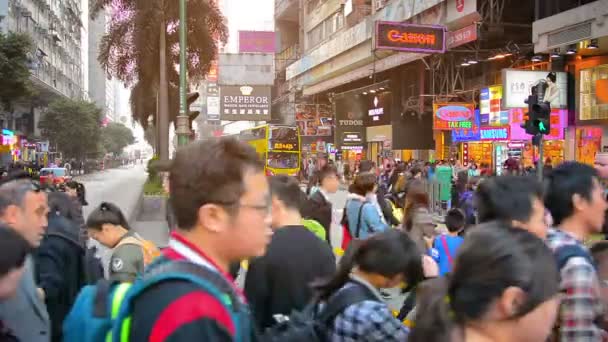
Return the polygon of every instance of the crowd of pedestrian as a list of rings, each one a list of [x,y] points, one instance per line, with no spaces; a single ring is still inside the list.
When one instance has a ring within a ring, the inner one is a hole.
[[[602,179],[607,176],[602,163],[593,167],[571,161],[553,167],[542,182],[522,175],[489,176],[486,164],[465,169],[453,163],[453,207],[439,220],[431,209],[427,182],[435,176],[436,165],[422,162],[398,163],[379,169],[371,161],[361,161],[352,176],[345,206],[337,209],[331,199],[344,181],[344,168],[328,162],[308,176],[314,180],[304,192],[298,179],[283,175],[266,177],[263,163],[252,148],[229,137],[191,144],[178,150],[170,166],[168,183],[175,224],[167,247],[161,251],[131,229],[120,208],[104,201],[83,220],[84,191],[77,183],[51,192],[26,177],[7,178],[0,188],[0,341],[171,341],[500,341],[608,341],[607,318],[608,242],[602,239],[589,247],[588,238],[603,233],[607,204]],[[93,238],[113,251],[107,275],[85,241]],[[395,289],[405,294],[400,310],[393,310],[387,301],[387,289]],[[336,225],[333,212],[342,209],[341,241],[335,241]],[[244,274],[244,284],[237,284],[233,276]],[[245,260],[248,266],[235,273]]]

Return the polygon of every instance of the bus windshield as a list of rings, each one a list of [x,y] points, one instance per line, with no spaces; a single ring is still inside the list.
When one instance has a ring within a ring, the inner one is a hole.
[[[299,151],[299,144],[297,132],[297,128],[293,127],[272,127],[270,131],[269,138],[269,142],[268,140],[270,150],[294,151]]]
[[[278,169],[295,169],[299,167],[299,153],[279,152],[268,152],[267,167]]]

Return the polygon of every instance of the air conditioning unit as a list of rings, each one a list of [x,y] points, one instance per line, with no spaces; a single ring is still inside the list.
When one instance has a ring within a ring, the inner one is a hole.
[[[21,13],[23,17],[30,18],[32,17],[32,12],[26,9],[21,12]]]

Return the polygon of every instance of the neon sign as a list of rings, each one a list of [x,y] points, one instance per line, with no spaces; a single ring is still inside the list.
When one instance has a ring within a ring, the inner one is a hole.
[[[445,52],[445,44],[446,30],[445,26],[437,25],[420,25],[408,24],[397,22],[390,22],[376,21],[375,44],[376,49],[378,49],[432,53],[441,53]]]
[[[392,42],[402,42],[411,44],[424,45],[435,45],[436,41],[436,34],[429,34],[405,32],[401,32],[398,30],[390,30],[387,35],[388,40]]]
[[[492,141],[499,140],[509,140],[509,126],[504,127],[482,127],[480,130],[480,140]]]
[[[472,129],[477,126],[473,123],[475,119],[474,114],[475,112],[473,104],[463,103],[455,103],[437,104],[434,104],[434,129],[439,130],[470,129]]]

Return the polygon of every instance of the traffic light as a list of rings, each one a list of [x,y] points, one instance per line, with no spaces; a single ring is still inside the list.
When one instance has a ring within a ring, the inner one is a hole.
[[[533,122],[532,122],[536,132],[539,134],[546,135],[550,134],[550,117],[551,109],[549,104],[545,102],[538,103],[533,106],[533,114],[531,118]]]
[[[192,130],[192,122],[197,118],[200,113],[200,111],[194,111],[190,110],[190,107],[200,96],[199,92],[193,92],[187,94],[187,107],[189,110],[188,115],[190,127],[190,130]]]
[[[526,104],[528,104],[528,110],[525,114],[523,120],[524,122],[520,126],[525,129],[526,133],[533,136],[537,134],[536,128],[534,127],[533,122],[534,105],[536,105],[538,101],[538,97],[535,95],[530,95],[525,101]]]

